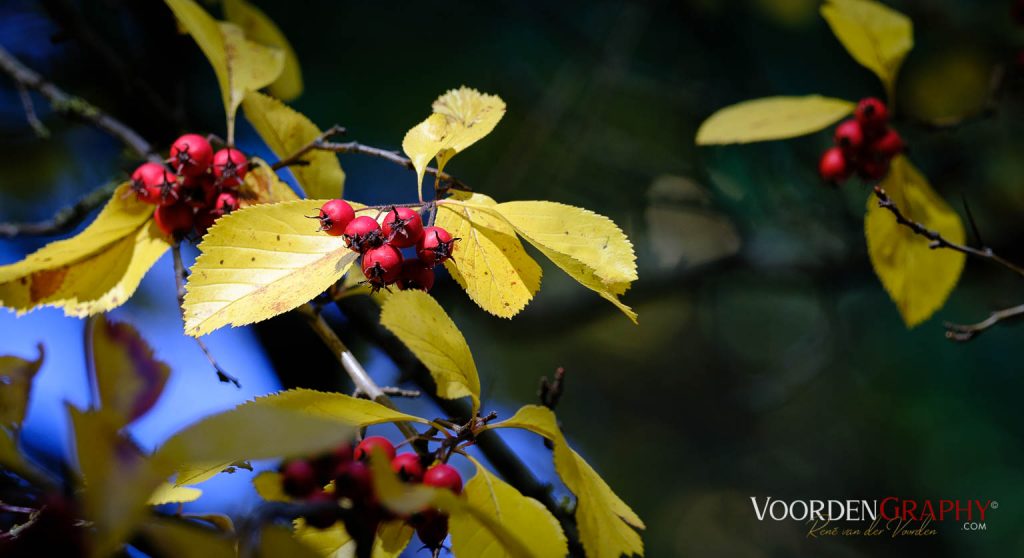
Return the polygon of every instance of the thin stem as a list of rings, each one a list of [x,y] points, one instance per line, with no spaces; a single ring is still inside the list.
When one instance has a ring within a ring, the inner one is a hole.
[[[9,238],[22,235],[31,236],[40,236],[61,234],[72,229],[79,223],[91,212],[110,198],[118,186],[115,181],[104,185],[87,194],[74,204],[59,211],[51,218],[43,221],[20,223],[0,223],[0,238]]]
[[[183,322],[185,321],[184,307],[185,291],[184,282],[187,277],[187,272],[184,267],[180,251],[180,243],[176,241],[172,245],[172,252],[174,264],[174,271],[179,311]],[[227,373],[219,364],[203,341],[197,337],[193,337],[198,346],[215,370],[219,381],[226,383],[232,383],[237,388],[241,387],[239,380],[235,377]]]
[[[989,247],[977,248],[952,242],[945,238],[938,232],[928,228],[922,224],[907,218],[880,186],[874,186],[874,193],[879,201],[879,206],[890,211],[895,217],[898,224],[908,227],[912,232],[931,241],[929,247],[933,249],[946,248],[993,262],[1002,266],[1016,274],[1024,277],[1024,268],[1017,265],[997,255]]]
[[[37,116],[30,94],[24,84],[18,82],[17,88],[26,116],[27,121],[39,138],[46,138],[50,135],[49,131]]]
[[[971,340],[990,328],[1001,322],[1017,319],[1024,315],[1024,304],[992,312],[988,318],[980,322],[972,324],[958,324],[947,322],[944,324],[946,328],[946,338],[954,341],[963,342]]]

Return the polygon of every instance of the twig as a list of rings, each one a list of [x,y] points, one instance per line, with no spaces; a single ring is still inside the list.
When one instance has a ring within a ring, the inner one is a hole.
[[[50,219],[38,222],[16,223],[0,223],[0,237],[8,238],[22,235],[37,236],[61,234],[72,229],[93,210],[104,202],[109,199],[118,186],[118,182],[112,182],[104,185],[87,194],[73,205],[60,210]]]
[[[555,371],[553,380],[549,380],[546,376],[541,378],[540,382],[539,395],[542,404],[549,409],[554,410],[558,403],[562,395],[564,388],[564,383],[565,369],[559,366]]]
[[[18,83],[17,87],[19,94],[28,123],[33,128],[38,138],[49,138],[50,132],[40,120],[37,115],[30,95],[24,84]]]
[[[1000,265],[1018,275],[1024,277],[1024,268],[1017,265],[997,255],[989,247],[977,248],[952,242],[936,231],[926,227],[922,224],[907,218],[880,186],[874,186],[874,193],[879,201],[879,207],[886,209],[894,215],[898,223],[908,228],[913,232],[931,241],[929,247],[933,249],[944,248],[949,249],[991,261]]]
[[[391,397],[417,398],[421,396],[422,392],[418,390],[403,389],[401,388],[389,386],[381,386],[380,388],[382,393]],[[354,397],[359,397],[370,398],[364,393],[358,389],[356,389],[353,394]]]
[[[1000,322],[1011,320],[1024,316],[1024,304],[992,312],[988,318],[980,322],[972,324],[958,324],[947,322],[944,325],[947,330],[945,335],[947,339],[959,342],[964,342],[969,341]]]
[[[185,289],[184,282],[187,277],[187,272],[184,267],[181,256],[179,243],[175,241],[172,246],[172,250],[174,265],[174,271],[177,294],[178,307],[183,321],[185,320],[184,309]],[[197,337],[193,338],[201,350],[215,370],[219,381],[226,383],[232,383],[237,388],[241,387],[239,380],[235,377],[227,373],[218,363],[203,341]]]

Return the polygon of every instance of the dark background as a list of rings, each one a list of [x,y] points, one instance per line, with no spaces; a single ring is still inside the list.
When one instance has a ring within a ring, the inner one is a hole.
[[[944,340],[942,321],[977,322],[991,310],[1024,302],[1018,278],[984,262],[969,260],[960,285],[937,316],[908,332],[871,269],[861,227],[868,189],[855,179],[836,192],[819,184],[816,157],[831,142],[828,132],[786,142],[698,150],[692,139],[700,122],[718,108],[752,97],[816,92],[851,99],[883,93],[877,79],[845,54],[810,0],[750,1],[414,3],[257,0],[292,41],[302,64],[307,91],[293,105],[321,126],[344,124],[353,140],[396,150],[406,130],[426,116],[435,96],[462,83],[503,97],[509,110],[495,132],[453,161],[447,170],[497,200],[547,199],[590,208],[613,218],[631,237],[639,258],[640,279],[623,299],[641,315],[639,327],[545,261],[542,291],[521,315],[508,322],[482,312],[447,278],[433,291],[465,333],[479,365],[487,408],[507,416],[521,404],[535,402],[538,378],[564,365],[569,387],[557,411],[572,443],[645,520],[647,556],[1004,556],[1024,553],[1021,329],[1007,324],[965,345]],[[891,2],[914,20],[916,45],[899,78],[896,126],[909,141],[913,160],[954,208],[968,201],[986,242],[1009,258],[1024,261],[1019,237],[1024,206],[1020,73],[1015,66],[1024,33],[1010,18],[1010,2],[935,1]],[[62,87],[94,102],[163,146],[184,130],[223,133],[223,114],[214,74],[190,38],[178,35],[168,8],[154,0],[6,0],[0,7],[0,44]],[[176,371],[166,396],[135,433],[150,446],[199,416],[283,384],[345,388],[337,364],[289,317],[210,336],[209,343],[227,369],[243,379],[242,392],[217,383],[201,355],[180,333],[168,256],[155,267],[136,296],[113,316],[136,324]],[[51,115],[39,97],[35,104],[53,136],[36,138],[10,81],[0,76],[0,221],[41,219],[138,163],[101,132]],[[879,499],[885,496],[997,500],[984,532],[965,532],[954,522],[941,523],[938,536],[909,540],[842,538],[807,540],[801,523],[756,522],[749,497]],[[59,464],[68,442],[61,400],[84,401],[80,322],[48,309],[21,318],[0,314],[0,353],[30,356],[39,340],[50,350],[29,415],[27,447],[41,460]],[[410,173],[381,161],[344,155],[347,197],[364,202],[408,201],[413,192]],[[224,480],[193,508],[242,512],[252,500],[244,475]],[[933,130],[921,120],[975,113],[986,104],[995,68],[1006,70],[994,113],[949,130]],[[336,316],[332,317],[381,383],[397,381],[395,368]],[[537,439],[523,435],[512,443],[548,479],[551,459]],[[49,239],[0,241],[0,263],[14,262]],[[239,146],[269,156],[247,124],[240,125]]]

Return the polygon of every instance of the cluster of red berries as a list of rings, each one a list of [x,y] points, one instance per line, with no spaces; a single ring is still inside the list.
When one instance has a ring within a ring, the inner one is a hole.
[[[381,521],[396,517],[381,506],[374,490],[372,472],[367,462],[371,455],[384,454],[389,461],[392,469],[403,482],[423,484],[461,494],[463,485],[461,476],[455,468],[443,463],[427,467],[419,454],[411,452],[398,454],[390,441],[380,436],[371,436],[362,440],[355,448],[346,444],[327,454],[311,459],[299,459],[288,461],[281,466],[282,488],[288,496],[310,503],[331,503],[346,498],[351,505],[345,507],[353,512],[343,515],[340,506],[325,505],[303,518],[310,527],[325,529],[342,519],[349,534],[358,541],[372,541]],[[424,545],[433,550],[439,548],[448,534],[448,516],[436,509],[427,509],[404,518],[415,529]],[[333,493],[323,489],[333,481]]]
[[[196,134],[184,134],[172,144],[167,165],[151,162],[142,163],[131,175],[132,188],[139,200],[158,205],[154,215],[155,222],[164,233],[180,239],[194,231],[201,237],[219,217],[238,208],[239,204],[238,190],[248,170],[248,159],[240,150],[229,147],[214,152],[208,139]]]
[[[343,200],[335,199],[327,202],[320,208],[319,215],[312,217],[319,220],[321,231],[333,236],[342,236],[352,250],[359,253],[362,258],[361,266],[367,282],[376,291],[394,284],[401,289],[417,289],[429,291],[434,283],[434,266],[452,258],[454,243],[459,238],[453,238],[444,228],[433,226],[425,227],[419,213],[411,208],[393,206],[388,209],[382,223],[369,216],[357,216],[350,204]],[[401,249],[415,248],[416,258],[404,258]]]
[[[855,172],[863,180],[879,180],[885,177],[888,172],[891,159],[906,148],[900,134],[888,126],[889,116],[886,105],[878,98],[865,98],[860,101],[855,111],[855,117],[843,122],[836,127],[834,138],[836,146],[825,151],[819,162],[819,172],[823,180],[835,184],[845,181]]]

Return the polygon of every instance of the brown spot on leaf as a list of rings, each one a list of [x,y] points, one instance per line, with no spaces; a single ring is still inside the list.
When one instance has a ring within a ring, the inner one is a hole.
[[[30,295],[30,300],[35,303],[48,297],[57,292],[60,288],[68,271],[68,267],[64,266],[53,270],[47,270],[36,272],[31,275]]]

